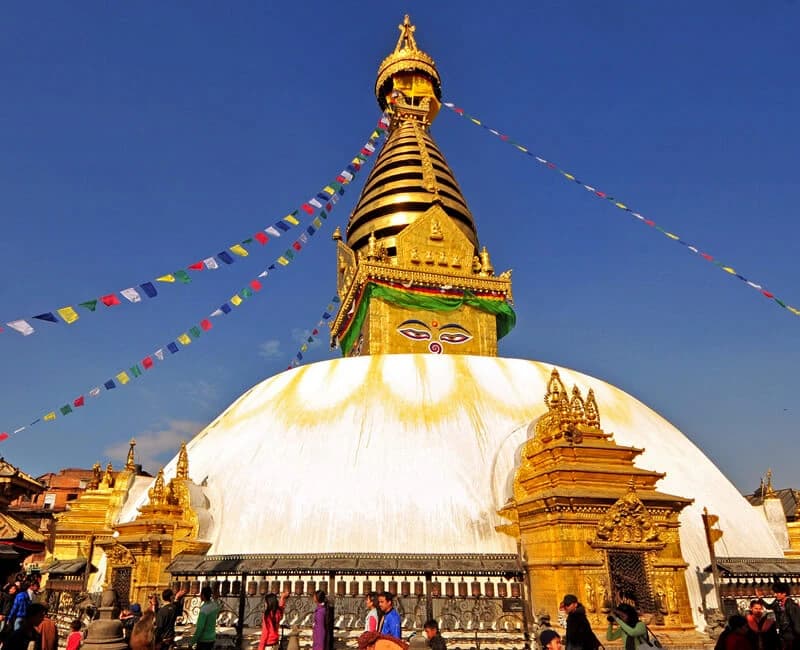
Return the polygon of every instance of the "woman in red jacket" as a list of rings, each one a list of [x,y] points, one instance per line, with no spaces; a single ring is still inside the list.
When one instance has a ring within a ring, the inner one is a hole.
[[[262,626],[258,650],[277,650],[280,635],[279,630],[279,624],[283,616],[286,601],[289,596],[288,588],[281,594],[280,601],[274,593],[267,594],[265,598],[265,609],[262,618]]]

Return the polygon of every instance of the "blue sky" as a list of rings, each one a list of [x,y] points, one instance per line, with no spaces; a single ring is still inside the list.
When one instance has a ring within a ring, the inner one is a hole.
[[[262,229],[318,191],[356,152],[380,116],[372,92],[378,63],[394,46],[403,12],[411,12],[419,45],[435,57],[447,99],[719,258],[795,306],[800,306],[796,164],[800,141],[796,60],[800,4],[793,2],[535,3],[512,0],[488,5],[446,1],[379,3],[178,3],[9,5],[0,26],[0,133],[1,313],[2,323],[90,299],[184,267]],[[502,356],[530,358],[572,367],[619,385],[664,415],[710,455],[742,490],[752,489],[769,466],[778,485],[796,485],[799,318],[782,310],[747,286],[446,110],[432,130],[459,181],[497,268],[513,268],[518,326],[501,344]],[[74,414],[32,427],[2,444],[0,453],[32,474],[111,459],[118,463],[130,437],[140,439],[142,458],[152,471],[248,387],[288,366],[305,331],[314,326],[334,291],[334,251],[329,231],[346,220],[364,180],[362,175],[346,194],[327,226],[290,267],[268,279],[264,291],[188,348],[125,387],[105,393]],[[284,249],[273,243],[227,269],[196,277],[190,286],[163,287],[157,299],[86,314],[73,326],[34,323],[38,333],[24,338],[6,329],[0,336],[0,430],[12,430],[74,399],[178,336],[242,287]],[[333,355],[321,344],[306,357],[317,361]]]

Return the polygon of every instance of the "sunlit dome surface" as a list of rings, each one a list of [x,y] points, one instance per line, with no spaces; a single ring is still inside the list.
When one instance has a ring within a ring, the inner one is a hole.
[[[506,502],[528,424],[546,411],[543,399],[552,366],[541,362],[504,358],[422,354],[371,356],[331,360],[288,371],[263,381],[245,393],[188,444],[191,479],[205,484],[212,520],[201,536],[212,543],[209,554],[341,552],[350,553],[515,553],[516,541],[493,528],[502,521],[495,512]],[[558,368],[565,385],[595,390],[603,427],[621,444],[645,448],[635,465],[667,474],[657,489],[696,500],[681,515],[681,546],[689,567],[687,581],[694,612],[701,604],[696,571],[710,564],[701,519],[703,506],[720,516],[725,556],[783,556],[766,523],[721,472],[683,433],[632,396],[602,381],[568,369]],[[123,509],[121,521],[131,520],[147,495],[142,490]],[[176,458],[165,469],[167,479],[175,474]]]

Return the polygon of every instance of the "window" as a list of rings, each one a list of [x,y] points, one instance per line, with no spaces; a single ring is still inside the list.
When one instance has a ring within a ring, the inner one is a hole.
[[[87,489],[88,485],[88,480],[86,479],[81,479],[79,483],[79,490],[83,490]]]
[[[76,493],[68,493],[66,499],[68,502],[73,501],[77,499],[78,498],[78,494]]]
[[[53,509],[55,505],[56,499],[56,493],[46,493],[44,501],[44,509]]]

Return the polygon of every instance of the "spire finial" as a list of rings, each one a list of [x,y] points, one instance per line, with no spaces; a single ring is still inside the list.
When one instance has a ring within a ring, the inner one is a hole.
[[[153,485],[148,492],[149,499],[151,505],[164,505],[166,502],[166,496],[163,472],[163,468],[159,469],[159,470]]]
[[[764,489],[765,491],[764,498],[773,498],[777,496],[773,488],[772,481],[773,473],[771,469],[772,468],[768,468],[765,479],[765,484]]]
[[[189,466],[188,453],[186,447],[186,441],[182,442],[180,451],[178,457],[176,473],[176,478],[185,480],[189,478]]]
[[[415,26],[411,24],[410,17],[408,14],[405,14],[403,23],[397,26],[401,32],[394,52],[399,52],[402,50],[416,50],[418,49],[414,38]]]
[[[131,471],[135,471],[135,457],[134,450],[136,445],[136,441],[132,438],[129,443],[129,450],[127,456],[126,462],[125,469]]]

